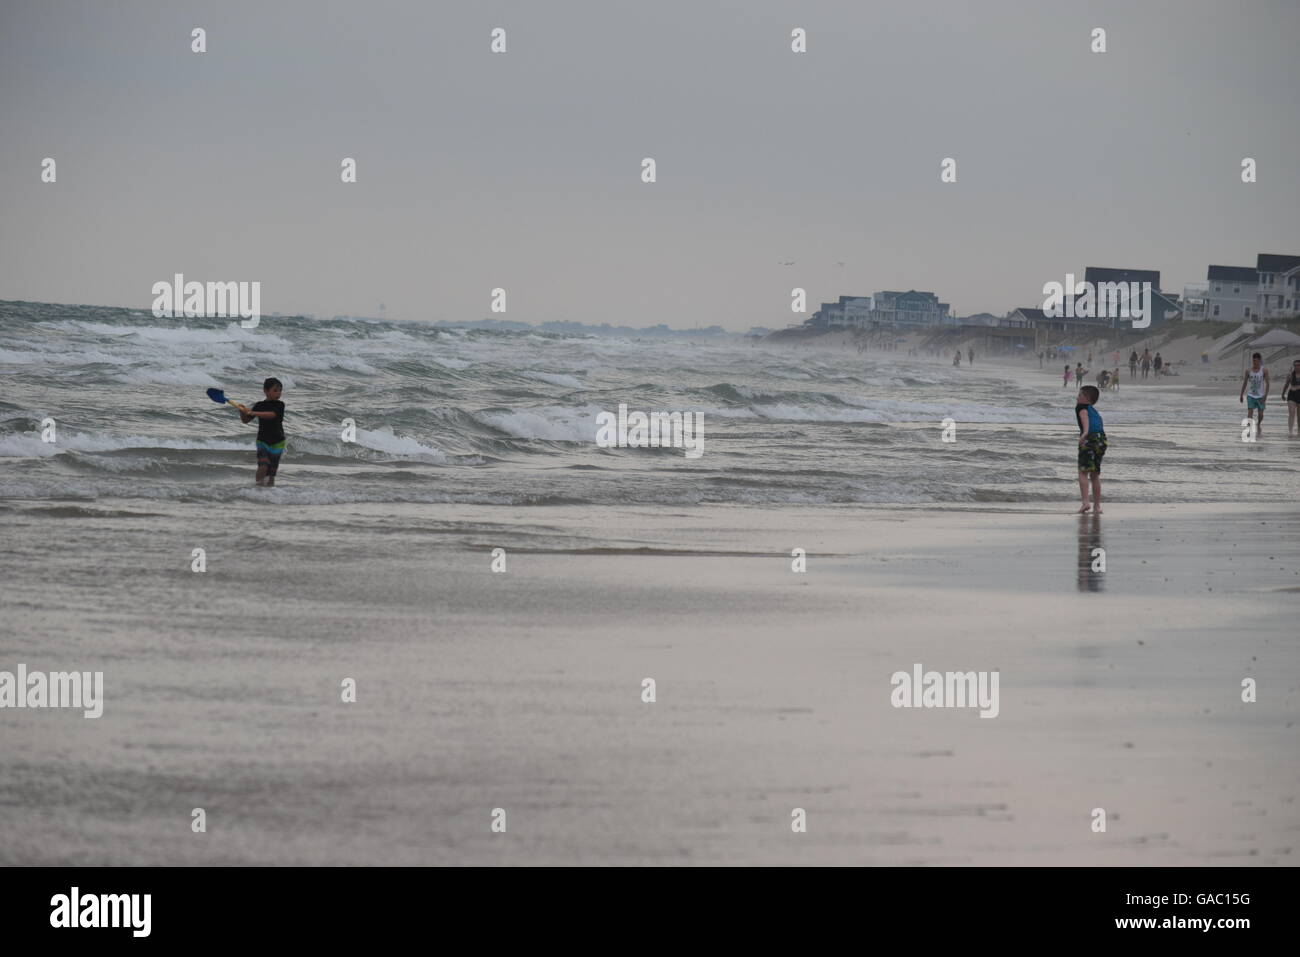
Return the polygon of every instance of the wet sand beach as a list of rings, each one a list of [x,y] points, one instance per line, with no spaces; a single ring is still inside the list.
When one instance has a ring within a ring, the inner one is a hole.
[[[1221,504],[1109,505],[1101,518],[1071,516],[1070,505],[1021,507],[504,507],[367,505],[280,508],[102,500],[88,504],[10,503],[0,517],[12,545],[0,553],[6,596],[0,634],[0,667],[104,670],[104,717],[54,710],[8,710],[1,725],[0,860],[5,864],[1291,864],[1299,830],[1296,763],[1300,650],[1293,638],[1300,508]],[[890,675],[920,662],[926,669],[1000,672],[1000,713],[989,721],[969,709],[892,708]],[[206,548],[207,572],[190,572],[191,548]],[[807,834],[791,833],[791,809],[806,809]],[[1242,703],[1241,681],[1258,680],[1258,702]],[[208,833],[191,833],[193,808],[206,810]],[[807,573],[791,572],[793,548],[807,550]],[[1107,832],[1091,831],[1093,808],[1107,809]],[[506,810],[507,833],[490,831],[494,807]],[[490,571],[494,547],[506,549],[506,572]],[[342,703],[340,685],[355,678],[357,702]],[[644,678],[656,680],[656,702],[641,701]],[[1094,548],[1105,548],[1106,572],[1093,572]]]

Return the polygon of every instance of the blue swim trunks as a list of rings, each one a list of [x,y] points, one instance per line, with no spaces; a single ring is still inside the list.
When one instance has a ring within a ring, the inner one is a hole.
[[[280,458],[284,451],[286,443],[282,441],[274,444],[268,444],[257,440],[257,462],[259,467],[266,467],[266,476],[271,477],[276,475]]]
[[[1263,411],[1265,407],[1265,399],[1261,397],[1257,397],[1248,395],[1246,398],[1247,400],[1247,409],[1248,411],[1257,409]]]

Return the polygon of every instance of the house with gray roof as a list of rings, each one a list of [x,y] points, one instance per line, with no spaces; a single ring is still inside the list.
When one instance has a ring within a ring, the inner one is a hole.
[[[1258,273],[1254,267],[1245,267],[1210,265],[1207,271],[1207,287],[1204,298],[1204,318],[1208,320],[1249,320],[1257,313]]]
[[[1259,254],[1257,258],[1257,316],[1264,319],[1287,318],[1300,314],[1300,255]]]

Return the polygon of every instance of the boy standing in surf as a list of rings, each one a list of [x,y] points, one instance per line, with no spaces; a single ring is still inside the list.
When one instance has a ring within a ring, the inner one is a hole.
[[[1078,442],[1078,463],[1079,485],[1082,503],[1079,513],[1086,513],[1089,509],[1088,490],[1091,483],[1092,495],[1092,508],[1095,514],[1101,514],[1101,463],[1108,445],[1101,418],[1094,407],[1100,396],[1100,391],[1094,386],[1083,386],[1076,397],[1075,415],[1081,433]]]
[[[258,419],[256,485],[274,488],[279,461],[285,447],[285,434],[283,428],[285,405],[280,399],[282,392],[282,382],[273,376],[264,381],[263,389],[266,399],[258,402],[250,409],[242,405],[236,405],[243,423]]]

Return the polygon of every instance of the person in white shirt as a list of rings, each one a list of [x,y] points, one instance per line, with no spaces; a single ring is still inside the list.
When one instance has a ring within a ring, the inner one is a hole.
[[[1257,352],[1252,355],[1251,367],[1244,373],[1239,401],[1247,400],[1248,419],[1253,417],[1252,412],[1257,412],[1255,435],[1259,436],[1262,431],[1262,417],[1270,385],[1268,370],[1262,366],[1262,355]]]

